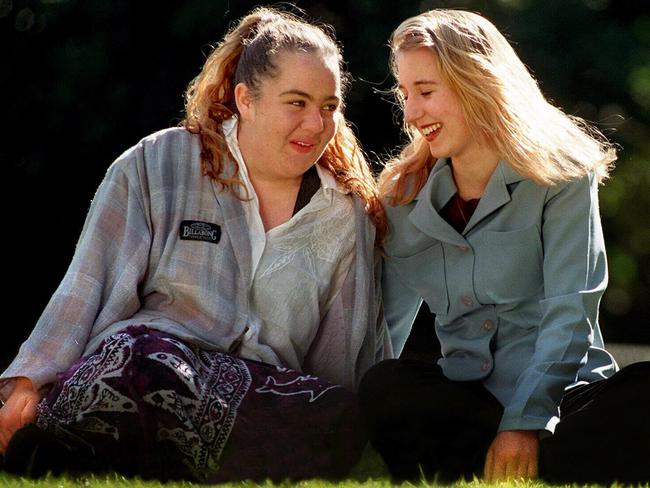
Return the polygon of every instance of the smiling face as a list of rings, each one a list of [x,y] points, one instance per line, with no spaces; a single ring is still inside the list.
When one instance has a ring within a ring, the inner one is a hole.
[[[274,58],[275,76],[266,77],[261,81],[258,92],[254,93],[242,82],[235,87],[235,97],[240,116],[238,137],[242,153],[251,179],[262,178],[269,180],[284,179],[299,179],[320,157],[336,131],[341,98],[340,74],[336,58],[324,59],[319,54],[305,53],[281,52]]]
[[[398,88],[404,100],[404,119],[407,124],[417,129],[428,143],[431,155],[435,158],[449,157],[456,161],[476,157],[481,148],[472,136],[461,107],[458,97],[439,72],[436,55],[430,48],[420,47],[399,52],[395,57],[398,76]]]

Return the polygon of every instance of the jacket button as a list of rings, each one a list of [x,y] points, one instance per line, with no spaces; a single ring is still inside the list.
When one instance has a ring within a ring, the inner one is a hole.
[[[457,245],[459,246],[456,246],[459,251],[463,252],[467,252],[469,249],[469,247],[461,245]]]
[[[492,321],[488,319],[483,324],[483,329],[487,331],[489,331],[493,329],[494,325],[493,321]]]
[[[481,371],[483,371],[484,372],[489,370],[491,366],[491,362],[489,361],[485,361],[481,366]]]
[[[473,305],[473,301],[471,297],[467,296],[463,296],[461,299],[461,303],[466,306],[468,307]]]

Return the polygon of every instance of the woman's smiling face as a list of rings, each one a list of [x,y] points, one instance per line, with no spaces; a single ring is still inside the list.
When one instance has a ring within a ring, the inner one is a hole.
[[[318,54],[306,53],[280,52],[274,61],[276,68],[274,75],[261,79],[259,91],[255,95],[243,84],[238,85],[235,90],[241,120],[239,129],[240,143],[251,178],[255,175],[270,178],[300,178],[320,157],[336,132],[341,102],[341,87],[339,67],[336,58],[324,59]]]
[[[439,72],[436,54],[429,48],[421,47],[413,49],[401,51],[396,55],[396,61],[398,80],[398,87],[404,102],[404,119],[407,124],[417,129],[428,143],[431,155],[435,158],[447,157],[461,159],[469,153],[473,153],[478,147],[469,129],[458,97]]]

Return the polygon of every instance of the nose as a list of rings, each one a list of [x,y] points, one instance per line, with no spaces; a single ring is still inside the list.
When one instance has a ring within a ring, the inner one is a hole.
[[[422,111],[420,105],[413,97],[410,97],[404,101],[403,112],[404,110],[404,121],[408,124],[414,124],[422,115]]]
[[[315,109],[306,111],[304,120],[303,121],[303,127],[313,133],[321,133],[324,129],[325,124],[324,122],[323,115],[319,109]]]

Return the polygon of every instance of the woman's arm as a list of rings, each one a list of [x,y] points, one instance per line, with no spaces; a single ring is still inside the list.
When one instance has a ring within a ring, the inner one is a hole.
[[[593,340],[594,330],[597,325],[599,303],[607,284],[607,265],[598,205],[597,184],[593,175],[551,188],[544,210],[542,226],[544,297],[540,302],[541,317],[534,355],[528,367],[519,375],[512,399],[505,407],[499,430],[553,430],[558,420],[558,409],[565,387],[575,381],[579,369],[587,360],[587,352]]]
[[[151,231],[136,168],[142,152],[137,145],[135,150],[128,151],[111,167],[96,194],[87,217],[71,263],[60,285],[53,295],[28,339],[23,344],[17,356],[2,376],[0,382],[2,398],[9,399],[17,377],[28,377],[37,390],[54,380],[57,373],[64,370],[82,355],[94,325],[99,324],[104,326],[131,315],[139,308],[138,285],[147,270]]]
[[[519,376],[513,397],[505,407],[499,430],[487,453],[484,474],[487,482],[510,478],[532,478],[537,475],[539,443],[538,436],[540,430],[553,430],[559,419],[559,405],[564,389],[576,379],[578,370],[584,363],[597,323],[599,302],[607,284],[607,266],[598,206],[597,185],[593,177],[587,177],[550,189],[543,216],[542,239],[544,253],[543,268],[545,297],[540,302],[542,317],[535,346],[535,353],[529,367]]]

